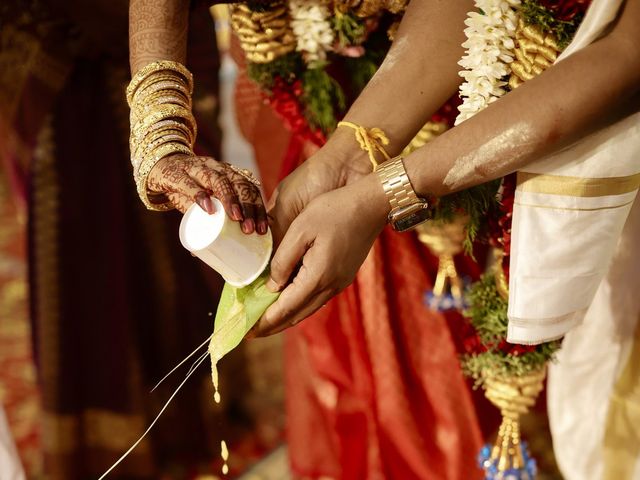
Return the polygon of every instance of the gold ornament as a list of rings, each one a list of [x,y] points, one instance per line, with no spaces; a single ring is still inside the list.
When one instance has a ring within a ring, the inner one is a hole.
[[[231,25],[239,39],[248,61],[261,64],[268,63],[296,49],[296,39],[290,25],[290,21],[285,1],[274,2],[272,9],[260,12],[251,10],[246,4],[231,4]]]
[[[454,256],[463,251],[463,243],[466,236],[466,226],[469,220],[468,216],[458,216],[450,222],[443,222],[429,221],[422,224],[417,227],[418,238],[430,249],[433,254],[438,256],[439,265],[433,291],[434,297],[443,297],[446,293],[448,285],[452,296],[456,301],[462,301],[463,291],[463,283],[455,267]]]
[[[385,9],[390,12],[394,14],[399,14],[404,12],[408,6],[409,0],[385,0],[383,3]]]
[[[560,52],[556,37],[553,33],[544,33],[538,26],[532,25],[528,25],[520,18],[516,31],[516,47],[514,53],[515,59],[510,65],[512,72],[509,81],[509,85],[511,89],[515,89],[525,81],[529,80],[540,74],[554,63]]]
[[[511,469],[521,469],[525,467],[522,453],[520,427],[520,416],[527,413],[534,404],[543,387],[546,373],[546,366],[522,376],[502,377],[489,370],[483,373],[483,386],[486,398],[501,411],[502,421],[488,462],[497,466],[499,472],[504,472]]]
[[[448,125],[444,122],[433,122],[429,121],[422,128],[405,148],[402,153],[403,157],[422,147],[439,135],[443,133],[448,129]]]
[[[503,266],[504,250],[496,248],[493,252],[494,258],[494,265],[493,265],[495,281],[496,288],[498,293],[502,299],[507,300],[509,295],[508,288],[508,283],[504,271]]]

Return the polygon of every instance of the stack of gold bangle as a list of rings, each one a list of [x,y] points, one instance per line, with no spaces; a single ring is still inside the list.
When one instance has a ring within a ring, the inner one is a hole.
[[[191,154],[197,132],[196,123],[191,110],[192,105],[193,81],[192,75],[185,66],[177,62],[169,61],[159,61],[147,65],[135,74],[127,89],[127,100],[131,110],[130,115],[131,131],[130,138],[131,160],[139,196],[147,208],[154,210],[168,210],[174,207],[165,199],[159,202],[151,201],[147,185],[147,178],[152,169],[162,158],[175,153]]]

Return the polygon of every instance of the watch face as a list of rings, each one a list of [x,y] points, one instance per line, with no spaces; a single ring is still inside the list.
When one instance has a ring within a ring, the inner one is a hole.
[[[424,222],[430,219],[431,215],[427,202],[420,202],[400,211],[396,213],[392,212],[390,216],[390,222],[395,231],[404,232],[412,229]]]

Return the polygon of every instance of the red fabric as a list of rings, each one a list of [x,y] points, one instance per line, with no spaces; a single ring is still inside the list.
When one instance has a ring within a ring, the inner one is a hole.
[[[312,317],[288,332],[286,343],[288,438],[293,471],[299,478],[368,479],[465,479],[482,478],[474,463],[481,444],[481,435],[472,400],[459,367],[449,324],[444,316],[430,311],[422,303],[423,292],[431,285],[429,272],[436,268],[435,259],[425,253],[414,236],[385,231],[360,270],[355,283]]]

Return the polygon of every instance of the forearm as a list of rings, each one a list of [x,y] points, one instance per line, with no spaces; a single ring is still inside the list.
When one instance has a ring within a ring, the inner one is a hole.
[[[136,72],[145,65],[158,60],[171,60],[185,64],[186,56],[189,10],[189,0],[131,0],[129,11],[129,28],[130,62],[132,74]]]
[[[640,79],[640,62],[637,35],[617,34],[613,33],[554,66],[540,76],[526,83],[486,109],[407,157],[405,163],[410,178],[418,193],[424,195],[431,194],[441,196],[501,177],[525,166],[529,163],[565,146],[637,108]]]
[[[433,114],[456,90],[461,81],[458,75],[459,67],[457,63],[463,52],[461,45],[464,40],[464,21],[467,12],[473,9],[473,2],[469,0],[460,1],[442,0],[422,0],[411,2],[405,14],[393,44],[382,65],[346,115],[345,120],[368,128],[375,127],[381,128],[391,140],[387,150],[391,156],[399,153]],[[353,131],[339,128],[329,142],[330,148],[335,147],[336,153],[345,151],[345,157],[351,157],[358,147],[353,138]]]

